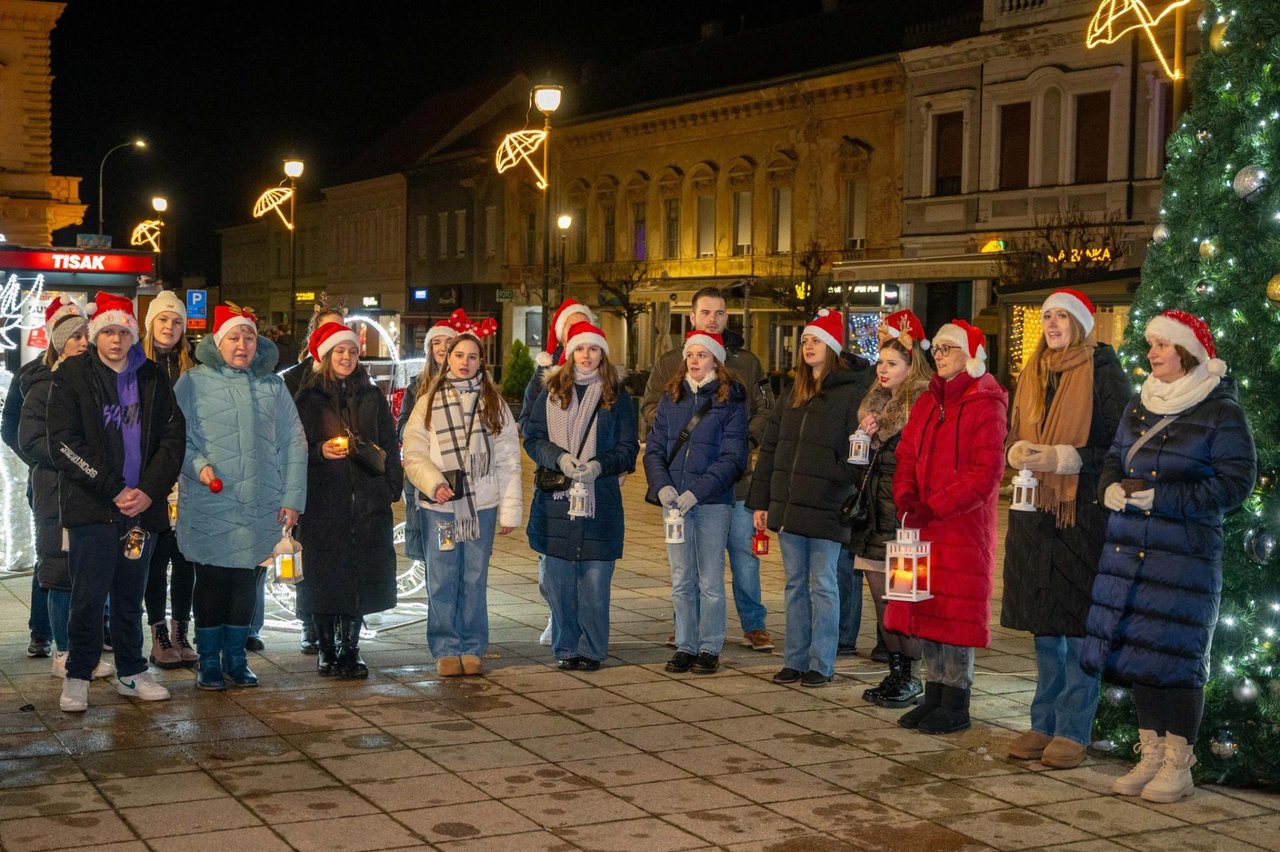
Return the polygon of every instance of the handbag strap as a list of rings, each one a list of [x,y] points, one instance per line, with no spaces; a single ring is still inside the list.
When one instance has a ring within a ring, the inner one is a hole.
[[[581,442],[575,457],[580,459],[594,422],[602,404],[598,401],[586,425]]]
[[[1124,467],[1127,469],[1138,451],[1149,441],[1179,417],[1178,413],[1173,415],[1166,415],[1136,441],[1130,448],[1127,453],[1125,458]]]
[[[667,461],[668,470],[682,447],[688,440],[701,419],[708,413],[714,402],[714,397],[702,405],[694,414],[679,434]]]

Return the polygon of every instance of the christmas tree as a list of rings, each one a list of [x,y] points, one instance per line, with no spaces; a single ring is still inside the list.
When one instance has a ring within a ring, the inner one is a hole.
[[[1138,385],[1147,366],[1144,327],[1152,315],[1174,307],[1202,316],[1214,333],[1218,356],[1228,363],[1257,444],[1260,477],[1246,506],[1225,518],[1222,604],[1213,642],[1204,718],[1196,748],[1198,781],[1236,785],[1277,785],[1280,779],[1280,572],[1276,543],[1280,528],[1280,489],[1276,488],[1280,450],[1280,186],[1270,179],[1280,168],[1280,3],[1275,0],[1210,0],[1199,20],[1203,46],[1191,80],[1193,103],[1168,140],[1160,225],[1155,229],[1132,310],[1122,360]],[[1133,706],[1124,689],[1104,685],[1095,731],[1096,745],[1127,755],[1137,736]]]

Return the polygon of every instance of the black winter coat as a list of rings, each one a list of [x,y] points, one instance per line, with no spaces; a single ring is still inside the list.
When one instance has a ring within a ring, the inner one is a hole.
[[[1099,344],[1094,355],[1093,416],[1086,445],[1078,449],[1082,463],[1077,490],[1075,526],[1058,530],[1053,513],[1009,511],[1005,554],[1001,626],[1047,636],[1083,636],[1108,513],[1097,497],[1098,475],[1131,392],[1123,370],[1112,347]],[[1052,399],[1052,391],[1046,396],[1046,412]]]
[[[42,588],[69,591],[71,587],[68,566],[67,552],[63,548],[59,501],[59,474],[49,453],[46,422],[48,394],[52,385],[53,373],[41,360],[28,365],[14,380],[23,383],[23,403],[17,438],[23,456],[32,460],[29,479],[36,530],[37,578]]]
[[[38,356],[20,367],[11,380],[0,416],[0,439],[25,463],[30,467],[36,461],[22,450],[19,435],[21,414],[30,373],[40,369],[47,369],[43,361],[43,356]],[[28,497],[31,497],[29,489]]]
[[[360,616],[393,608],[397,603],[396,556],[392,541],[393,521],[391,506],[402,497],[403,474],[395,426],[388,403],[361,366],[347,380],[333,383],[320,381],[302,390],[296,400],[308,447],[307,505],[296,534],[304,549],[304,580],[297,586],[302,610],[322,614]],[[385,474],[374,477],[349,458],[332,460],[323,458],[320,445],[331,438],[347,434],[347,430],[386,449]]]
[[[63,361],[54,375],[48,399],[47,422],[49,452],[60,474],[59,495],[62,527],[112,523],[122,517],[112,501],[126,487],[123,475],[124,458],[102,422],[106,405],[118,402],[116,390],[116,373],[103,363],[92,345],[88,351]],[[160,532],[170,529],[167,499],[178,477],[185,453],[185,418],[176,403],[168,380],[155,362],[145,359],[136,343],[129,359],[142,358],[136,373],[140,406],[142,464],[138,486],[151,500],[151,505],[136,519],[145,531]]]
[[[843,366],[826,377],[822,392],[797,409],[790,404],[794,387],[787,390],[772,413],[761,448],[746,506],[753,510],[768,510],[768,529],[848,544],[851,530],[839,522],[839,509],[859,479],[854,466],[848,463],[848,436],[858,428],[857,408],[866,387],[866,374]]]
[[[896,452],[901,436],[900,431],[879,448],[873,463],[863,474],[871,479],[864,484],[859,482],[858,486],[870,489],[867,520],[864,524],[852,530],[848,549],[850,554],[874,562],[884,562],[886,543],[895,539],[898,523],[893,492],[893,480],[897,467]]]

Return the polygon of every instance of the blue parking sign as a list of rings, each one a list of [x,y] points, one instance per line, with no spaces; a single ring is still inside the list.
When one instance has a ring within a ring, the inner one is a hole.
[[[186,293],[186,299],[187,315],[189,320],[207,320],[207,290],[188,290]]]

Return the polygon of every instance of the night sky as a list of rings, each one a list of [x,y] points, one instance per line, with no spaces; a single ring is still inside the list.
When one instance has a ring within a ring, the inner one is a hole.
[[[328,4],[324,3],[161,0],[71,0],[52,34],[54,174],[82,176],[81,201],[90,205],[83,226],[56,233],[55,244],[74,245],[74,233],[97,231],[98,165],[105,151],[140,134],[150,143],[147,151],[120,150],[107,161],[105,219],[117,247],[126,247],[133,224],[151,215],[150,197],[167,195],[166,275],[204,273],[216,284],[218,269],[218,228],[249,221],[253,201],[262,190],[280,181],[282,159],[296,155],[307,163],[300,194],[311,198],[336,181],[343,166],[429,96],[481,80],[523,71],[535,80],[552,74],[569,86],[585,62],[616,63],[641,50],[695,41],[702,21],[718,17],[728,34],[818,11],[820,0],[649,0],[643,3],[570,0],[525,4],[487,0]]]

